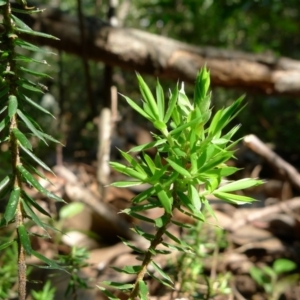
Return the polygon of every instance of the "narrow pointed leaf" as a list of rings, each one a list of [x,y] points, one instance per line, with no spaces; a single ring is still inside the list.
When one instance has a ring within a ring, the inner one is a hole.
[[[6,248],[13,244],[15,242],[14,238],[13,240],[11,240],[2,244],[0,244],[0,251],[1,251]]]
[[[9,121],[9,117],[8,116],[4,118],[0,123],[0,133],[5,127],[6,129],[6,126]]]
[[[105,285],[116,288],[116,289],[123,290],[128,290],[132,288],[133,288],[134,285],[132,284],[126,284],[117,282],[107,281],[103,281],[102,284]]]
[[[168,134],[172,135],[176,135],[174,134],[180,133],[185,129],[189,127],[191,127],[195,125],[201,121],[201,117],[199,118],[197,118],[189,122],[185,123],[180,126],[176,128],[169,132],[171,133]]]
[[[153,119],[146,113],[145,113],[143,109],[132,100],[128,97],[121,94],[122,97],[124,97],[128,104],[141,115],[147,119],[151,121]]]
[[[164,285],[172,289],[174,289],[174,286],[169,283],[169,282],[162,278],[160,278],[156,276],[152,273],[148,274],[154,279]]]
[[[144,155],[143,155],[146,162],[148,166],[151,171],[152,174],[155,174],[156,168],[155,164],[151,158],[150,157],[150,156],[145,153]]]
[[[151,264],[158,273],[169,282],[172,284],[173,284],[172,279],[163,271],[159,265],[155,263],[156,262],[152,260],[151,263]]]
[[[35,135],[41,140],[45,142],[47,144],[44,138],[40,133],[40,132],[27,117],[27,116],[23,114],[23,112],[18,109],[17,112],[18,115],[26,125],[31,132]]]
[[[11,180],[12,179],[8,176],[7,176],[5,177],[4,177],[0,183],[0,192],[4,190],[9,184]]]
[[[3,215],[7,225],[15,216],[16,212],[20,197],[20,188],[17,187],[13,189],[10,195],[8,203],[7,203],[5,211],[4,216]]]
[[[139,181],[122,181],[118,182],[115,182],[109,185],[112,186],[121,188],[125,188],[129,187],[136,186],[143,184],[143,182]]]
[[[33,84],[27,80],[20,80],[16,82],[18,83],[17,84],[21,87],[27,90],[39,93],[45,93],[39,88],[38,88],[36,84]]]
[[[144,170],[142,166],[130,155],[127,153],[119,149],[119,151],[121,154],[129,163],[136,171],[142,174],[148,175],[147,174]]]
[[[66,271],[67,270],[63,267],[62,267],[59,265],[54,261],[50,259],[49,259],[43,255],[38,252],[34,250],[33,251],[32,249],[31,254],[39,259],[43,262],[47,264],[48,265],[48,269],[56,269],[64,271]]]
[[[178,97],[178,84],[177,84],[174,91],[173,92],[169,101],[167,110],[163,120],[166,124],[167,123],[172,115],[174,109],[176,105]]]
[[[43,112],[46,114],[47,114],[53,117],[54,118],[55,118],[50,112],[38,104],[37,103],[26,96],[24,95],[22,95],[22,100],[24,100],[30,104],[30,105]]]
[[[148,300],[148,294],[149,294],[147,285],[146,284],[144,281],[141,280],[138,282],[139,286],[139,295],[141,300]]]
[[[164,117],[165,107],[164,93],[162,88],[158,80],[157,79],[156,92],[156,97],[158,109],[159,115],[159,120],[162,121],[163,121]]]
[[[21,70],[26,73],[34,76],[45,78],[53,79],[52,77],[47,74],[39,72],[34,71],[26,68],[24,67],[20,67],[20,71]]]
[[[137,76],[136,74],[139,84],[139,86],[140,90],[145,102],[149,105],[150,108],[154,118],[154,120],[158,120],[159,118],[158,108],[152,93],[149,88],[148,86],[143,79],[138,73]]]
[[[47,140],[51,141],[55,143],[57,143],[63,145],[62,143],[51,136],[39,130],[38,129],[39,134],[44,138]],[[44,141],[46,145],[48,144]]]
[[[120,238],[123,243],[124,244],[132,249],[136,252],[139,253],[144,254],[145,252],[144,250],[140,249],[134,245],[130,242],[120,237]]]
[[[166,143],[166,139],[161,139],[157,141],[156,141],[141,145],[134,147],[129,150],[129,152],[138,152],[147,150],[158,146],[162,144]]]
[[[61,198],[50,192],[46,189],[33,177],[31,173],[26,170],[22,165],[18,165],[17,168],[20,173],[24,179],[26,181],[30,184],[40,192],[46,196],[50,198],[59,202],[63,202],[65,201]]]
[[[153,220],[142,215],[136,213],[132,211],[131,212],[127,213],[131,216],[137,219],[139,219],[145,222],[151,223],[153,224],[155,223],[154,220]]]
[[[12,118],[13,114],[14,116],[16,112],[18,107],[18,101],[16,97],[17,96],[11,95],[9,96],[8,105],[8,114],[9,118]]]
[[[33,199],[27,194],[25,193],[27,192],[22,191],[22,198],[27,202],[29,206],[33,206],[36,209],[41,213],[50,218],[51,218],[51,215],[43,208]]]
[[[37,157],[29,150],[25,148],[21,143],[20,145],[21,149],[30,157],[38,164],[43,168],[49,172],[53,174],[54,174],[52,170],[41,160]]]
[[[188,178],[191,178],[191,174],[187,170],[168,158],[166,158],[166,160],[174,170],[178,172],[180,174]]]
[[[21,200],[23,207],[24,210],[28,217],[29,217],[40,227],[46,230],[43,223],[41,222],[39,218],[32,209],[31,207],[31,203],[27,203],[27,201],[23,199],[21,199]]]
[[[102,292],[102,293],[106,295],[109,300],[120,300],[119,298],[115,296],[109,291],[103,287],[99,286],[97,286]]]
[[[139,172],[129,167],[128,167],[116,162],[110,162],[110,164],[112,167],[113,168],[119,172],[131,177],[133,177],[143,182],[144,182],[147,180],[148,176],[144,173]]]
[[[256,201],[256,200],[250,197],[239,195],[222,192],[214,192],[213,194],[218,198],[219,198],[227,202],[237,204],[243,204],[250,203]]]
[[[32,150],[32,146],[28,139],[26,137],[18,128],[14,128],[13,131],[13,133],[16,138],[23,147],[27,149]]]
[[[160,187],[156,188],[156,190],[158,198],[163,206],[167,213],[171,213],[172,211],[173,198],[168,196],[168,194]]]
[[[23,33],[34,36],[38,36],[51,39],[58,40],[59,40],[59,39],[51,35],[40,32],[35,31],[31,30],[22,29],[18,28],[16,28],[17,31]]]
[[[27,231],[24,225],[22,224],[20,225],[19,225],[17,229],[20,240],[21,243],[25,250],[28,255],[32,254],[32,249],[30,239]]]
[[[199,193],[196,188],[195,188],[193,184],[192,186],[191,183],[188,187],[188,195],[191,200],[193,205],[195,208],[195,209],[199,211],[200,210],[202,205],[201,202],[200,198]]]
[[[255,179],[249,178],[246,178],[236,181],[230,183],[220,187],[215,191],[218,192],[230,192],[245,189],[263,184],[263,182],[264,181]]]
[[[134,203],[138,203],[141,202],[154,195],[155,193],[155,188],[153,187],[151,187],[146,190],[140,193],[132,199],[133,204]]]

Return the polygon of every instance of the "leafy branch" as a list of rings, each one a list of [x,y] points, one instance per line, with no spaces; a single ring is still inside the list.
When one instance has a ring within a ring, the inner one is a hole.
[[[1,26],[3,26],[3,32],[0,38],[1,45],[0,58],[0,112],[6,115],[0,123],[0,132],[4,132],[4,138],[0,141],[9,143],[12,167],[10,172],[0,183],[0,198],[2,202],[8,195],[8,201],[0,223],[1,226],[6,226],[11,223],[15,223],[17,235],[16,239],[11,240],[0,245],[0,250],[10,246],[14,243],[18,243],[18,278],[19,282],[18,291],[20,300],[26,299],[26,255],[33,255],[52,267],[59,268],[57,264],[32,249],[29,232],[26,227],[26,219],[30,219],[46,231],[46,226],[37,215],[35,210],[47,217],[51,216],[24,190],[24,184],[28,184],[46,196],[57,201],[64,200],[45,189],[38,181],[37,177],[45,178],[31,162],[48,171],[52,170],[34,154],[29,136],[35,136],[44,142],[51,141],[57,141],[45,133],[28,113],[28,107],[36,109],[51,116],[49,112],[31,99],[28,93],[44,93],[40,85],[28,79],[29,77],[48,78],[47,74],[26,68],[27,63],[47,63],[43,61],[38,61],[26,55],[19,53],[20,49],[33,52],[42,52],[40,48],[23,40],[22,35],[41,36],[47,38],[56,39],[55,37],[33,30],[13,13],[22,14],[40,12],[33,7],[28,7],[25,0],[17,1],[21,8],[13,8],[8,0],[0,2],[0,9],[3,19]]]
[[[145,281],[145,275],[155,278],[165,285],[172,286],[172,280],[154,261],[155,255],[159,253],[165,254],[174,249],[185,252],[190,252],[191,248],[168,231],[168,224],[173,223],[180,227],[187,226],[182,223],[175,222],[172,217],[173,210],[177,209],[200,222],[205,222],[205,218],[201,211],[203,206],[213,215],[207,196],[211,194],[224,201],[234,204],[244,204],[255,200],[249,197],[235,194],[236,191],[262,184],[262,181],[254,179],[244,179],[232,182],[228,181],[221,185],[222,179],[236,172],[237,168],[228,166],[224,163],[235,156],[233,148],[237,142],[231,139],[240,127],[236,126],[224,134],[224,129],[242,108],[243,96],[228,107],[220,110],[211,118],[211,95],[209,91],[210,79],[208,71],[204,68],[197,75],[193,102],[189,100],[184,91],[184,84],[179,91],[178,86],[170,93],[168,103],[165,99],[161,85],[157,81],[155,98],[141,76],[137,75],[140,91],[143,98],[141,106],[129,98],[124,96],[128,104],[141,115],[151,122],[160,134],[153,134],[154,142],[134,147],[127,153],[120,150],[121,155],[127,162],[127,166],[114,161],[110,165],[117,171],[135,179],[126,181],[116,182],[111,185],[118,187],[126,187],[146,183],[151,184],[149,188],[132,199],[133,205],[122,212],[152,224],[157,232],[153,235],[145,232],[137,226],[132,230],[150,242],[149,248],[145,251],[135,247],[127,241],[123,242],[142,255],[142,262],[140,266],[127,266],[122,269],[114,269],[124,273],[136,274],[136,279],[133,285],[124,285],[113,282],[103,282],[106,286],[128,292],[129,299],[148,299],[148,290]],[[161,206],[165,210],[162,216],[154,220],[148,218],[139,213]],[[157,149],[156,155],[153,159],[143,151],[153,147]],[[107,288],[101,287],[104,293],[111,299],[117,299]],[[141,152],[141,159],[136,159],[131,156],[131,152]],[[148,267],[151,264],[156,272],[150,272]]]

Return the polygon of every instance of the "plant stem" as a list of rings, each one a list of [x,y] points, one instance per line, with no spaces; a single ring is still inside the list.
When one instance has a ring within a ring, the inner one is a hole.
[[[15,55],[15,47],[14,40],[16,37],[14,34],[14,26],[13,21],[11,17],[11,6],[8,0],[7,0],[7,4],[3,6],[3,14],[4,22],[6,29],[7,37],[7,45],[8,55],[6,68],[7,74],[3,78],[8,82],[9,92],[9,96],[17,96],[17,86],[16,81],[18,80],[16,67],[16,63],[14,59]],[[17,121],[17,114],[14,114],[11,118],[9,128],[9,140],[12,158],[11,157],[12,165],[13,181],[14,189],[18,188],[22,190],[21,178],[17,170],[17,166],[21,164],[20,155],[20,151],[19,147],[18,142],[13,133],[13,129],[18,128]],[[26,268],[25,251],[18,232],[17,243],[18,241],[18,288],[19,300],[25,300],[26,296]],[[17,229],[19,226],[24,224],[24,217],[21,203],[19,198],[15,216],[16,224]]]
[[[163,239],[162,238],[167,229],[167,227],[171,220],[172,216],[173,215],[165,212],[164,216],[165,218],[165,222],[163,226],[157,231],[152,241],[151,242],[150,246],[145,254],[145,255],[141,268],[142,269],[138,272],[136,280],[134,284],[134,287],[131,292],[128,299],[135,300],[139,293],[139,282],[142,281],[147,271],[147,266],[151,263],[153,255],[150,250],[155,250],[157,246],[161,243]]]

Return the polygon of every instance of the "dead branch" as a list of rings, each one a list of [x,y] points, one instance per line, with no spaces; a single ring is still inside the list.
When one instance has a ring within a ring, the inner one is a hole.
[[[228,224],[228,228],[224,228],[233,232],[242,227],[250,223],[263,218],[270,215],[275,214],[277,214],[281,212],[292,211],[296,209],[300,208],[300,197],[295,197],[295,198],[281,202],[277,203],[277,204],[262,208],[259,209],[252,212],[247,211],[247,213],[243,213],[242,210],[237,210],[236,215],[234,218],[234,222],[230,224]]]
[[[244,144],[254,152],[262,157],[274,168],[275,168],[279,175],[281,175],[284,179],[288,179],[289,182],[296,188],[300,189],[300,175],[297,170],[297,169],[284,160],[267,146],[257,137],[251,134],[244,137]]]
[[[252,54],[209,47],[201,47],[190,45],[165,37],[130,28],[115,28],[96,18],[85,18],[85,39],[84,43],[87,57],[93,60],[102,61],[106,64],[170,79],[187,81],[193,83],[197,72],[202,66],[207,65],[211,72],[211,79],[214,86],[238,88],[254,91],[256,90],[268,94],[300,94],[300,61],[282,57],[278,58],[272,55]],[[35,37],[35,41],[80,56],[82,48],[78,23],[77,19],[57,9],[48,8],[40,17],[27,16],[27,23],[32,27],[60,38],[60,41]]]

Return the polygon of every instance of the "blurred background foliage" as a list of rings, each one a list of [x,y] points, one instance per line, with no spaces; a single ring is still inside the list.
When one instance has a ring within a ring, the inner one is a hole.
[[[130,2],[123,26],[136,28],[199,46],[213,46],[226,49],[246,51],[252,53],[274,54],[279,57],[285,56],[300,60],[300,9],[299,0],[158,0],[120,0],[118,8],[122,8],[123,2]],[[68,145],[64,150],[64,160],[90,160],[96,158],[97,142],[97,126],[95,120],[103,106],[105,94],[105,64],[97,62],[89,61],[92,93],[98,111],[91,109],[87,96],[84,71],[81,58],[61,52],[54,56],[39,54],[38,59],[46,59],[50,66],[37,64],[36,68],[47,73],[53,77],[52,81],[40,82],[49,87],[48,93],[39,98],[33,97],[36,101],[48,107],[58,118],[59,124],[36,114],[41,126]],[[243,124],[240,135],[254,133],[266,142],[274,144],[276,150],[292,163],[298,164],[300,147],[297,128],[300,128],[300,97],[277,96],[273,95],[268,96],[247,91],[246,100],[248,104],[236,121]],[[114,68],[113,82],[117,87],[119,92],[127,95],[133,99],[139,99],[135,74],[119,68]],[[85,16],[95,16],[107,21],[108,0],[83,0],[83,12]],[[245,92],[241,90],[230,90],[222,88],[213,88],[215,108],[221,107]],[[39,6],[55,6],[72,15],[77,16],[77,0],[40,0]],[[42,147],[39,154],[52,166],[55,162],[55,149]],[[120,124],[133,117],[120,99],[120,112],[123,117]],[[1,160],[4,164],[8,157],[6,144],[2,143]],[[162,79],[162,85],[166,87],[174,87],[174,82]],[[155,78],[145,75],[145,80],[154,87]],[[6,171],[6,168],[0,168],[0,172]],[[57,52],[54,48],[50,51]]]

